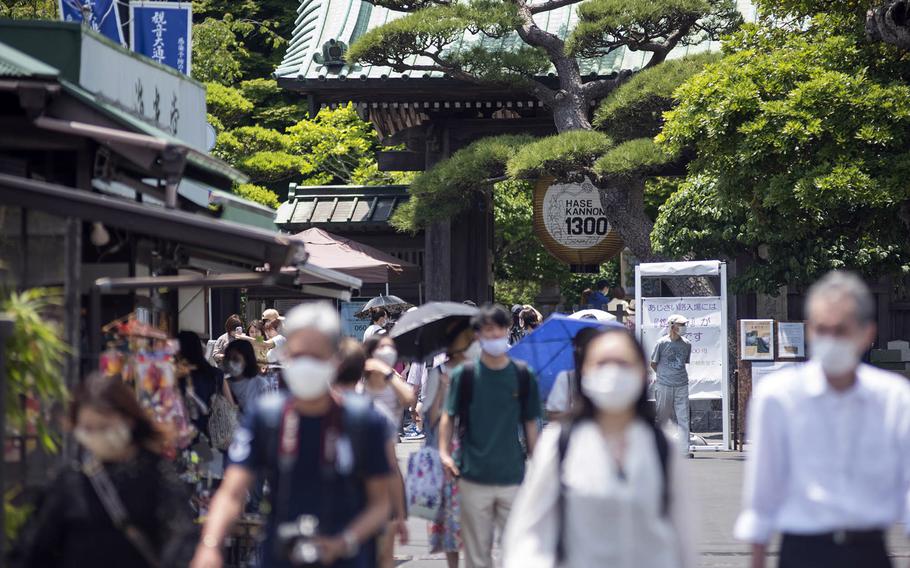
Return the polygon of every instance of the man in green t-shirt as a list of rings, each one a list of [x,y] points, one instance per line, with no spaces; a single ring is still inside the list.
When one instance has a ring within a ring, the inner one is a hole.
[[[460,478],[459,483],[461,532],[464,543],[467,568],[491,568],[494,527],[503,529],[524,474],[526,458],[518,436],[519,425],[523,426],[529,454],[533,450],[538,436],[537,421],[542,414],[537,381],[529,370],[522,371],[508,356],[510,319],[508,312],[499,305],[483,306],[473,322],[482,352],[481,357],[455,369],[440,424],[439,456],[448,473]],[[457,460],[450,454],[454,420],[457,415],[461,424],[461,449]]]

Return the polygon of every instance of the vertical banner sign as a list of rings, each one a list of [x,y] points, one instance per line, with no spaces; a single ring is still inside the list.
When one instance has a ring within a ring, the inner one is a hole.
[[[161,64],[167,65],[186,75],[190,75],[191,55],[192,4],[188,2],[136,1],[130,3],[131,34],[130,41],[131,49],[148,57]]]
[[[723,351],[726,341],[721,324],[722,302],[720,297],[695,297],[691,298],[642,298],[642,344],[650,358],[657,340],[668,333],[668,318],[675,313],[681,315],[689,320],[685,337],[693,344],[688,367],[690,397],[696,399],[722,399],[723,363]]]
[[[120,45],[125,45],[119,14],[116,4],[118,0],[58,0],[58,4],[61,20],[68,22],[81,22],[85,19],[88,25],[95,31],[100,33]]]

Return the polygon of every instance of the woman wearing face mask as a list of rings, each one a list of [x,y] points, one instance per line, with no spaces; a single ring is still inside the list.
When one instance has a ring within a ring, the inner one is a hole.
[[[224,365],[225,374],[228,379],[227,383],[234,402],[239,406],[241,413],[252,407],[257,398],[269,390],[269,384],[267,379],[260,375],[253,348],[250,342],[243,340],[235,340],[230,343],[225,350]]]
[[[179,344],[178,371],[184,373],[180,378],[179,384],[181,392],[188,401],[192,420],[198,431],[209,437],[208,425],[212,398],[217,392],[223,392],[224,384],[224,375],[222,371],[209,364],[205,359],[200,338],[194,331],[180,331],[177,336]]]
[[[689,515],[688,491],[682,478],[682,464],[676,452],[670,451],[662,430],[655,430],[653,413],[646,399],[647,360],[638,342],[625,329],[609,328],[594,335],[581,348],[580,363],[579,408],[571,420],[543,433],[506,528],[504,543],[504,568],[528,568],[562,566],[577,568],[608,566],[620,568],[687,568],[695,566],[694,536],[690,529],[696,524]]]
[[[373,401],[374,406],[387,420],[389,437],[397,441],[404,409],[416,403],[416,397],[413,390],[394,369],[398,359],[397,350],[393,340],[383,331],[364,340],[363,347],[367,359],[362,383],[362,392]],[[393,516],[392,521],[378,539],[378,567],[383,568],[392,568],[394,564],[394,534],[400,534],[403,545],[407,542],[406,517],[406,505],[404,499],[404,480],[396,460],[392,466],[394,479],[390,497],[393,504]]]
[[[23,533],[21,565],[29,567],[49,567],[126,566],[138,568],[156,566],[186,566],[192,556],[196,538],[188,497],[171,464],[160,453],[166,445],[165,435],[139,405],[133,392],[119,380],[93,376],[76,392],[69,414],[75,439],[83,449],[83,461],[65,468],[51,486],[42,504]],[[114,522],[114,515],[123,517],[121,522]]]
[[[449,344],[446,362],[430,370],[422,394],[425,407],[423,419],[426,433],[426,447],[438,448],[439,423],[451,381],[450,371],[468,360],[474,360],[480,357],[482,352],[468,321],[455,323],[448,332]],[[462,547],[457,479],[448,476],[443,484],[442,495],[442,505],[436,520],[428,524],[430,554],[435,554],[445,552],[448,568],[458,568],[459,552]],[[453,439],[453,452],[458,450],[458,441]]]
[[[386,334],[381,332],[368,338],[363,345],[368,358],[363,383],[363,392],[372,398],[378,410],[384,414],[389,421],[391,433],[398,434],[404,409],[416,403],[416,397],[413,390],[393,368],[397,364],[398,356],[394,341]]]

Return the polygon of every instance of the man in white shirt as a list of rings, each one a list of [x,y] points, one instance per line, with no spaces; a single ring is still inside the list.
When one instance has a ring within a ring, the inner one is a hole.
[[[742,512],[735,526],[735,537],[753,544],[753,568],[765,566],[766,545],[775,531],[783,534],[779,566],[783,568],[890,567],[883,532],[897,522],[910,520],[910,385],[905,378],[861,363],[860,358],[874,341],[876,304],[867,286],[856,275],[832,271],[810,289],[807,304],[811,362],[768,378],[757,386],[749,410],[749,431],[752,441],[747,463]]]

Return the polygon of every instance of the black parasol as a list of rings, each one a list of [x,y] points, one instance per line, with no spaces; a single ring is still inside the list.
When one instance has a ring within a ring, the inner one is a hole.
[[[394,340],[400,357],[407,360],[424,360],[446,349],[454,333],[468,325],[470,320],[478,311],[477,307],[451,302],[431,302],[402,315],[392,330],[390,335]]]
[[[365,305],[361,311],[356,313],[355,317],[362,319],[369,318],[371,309],[379,307],[383,307],[392,314],[398,314],[414,306],[399,297],[392,295],[384,295],[380,295],[372,299]]]

